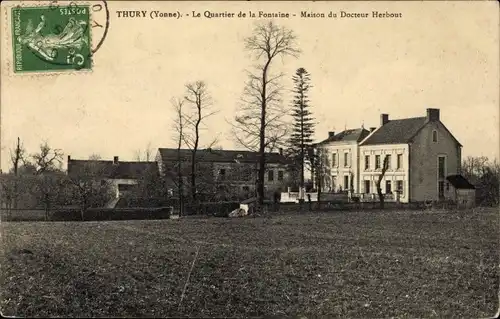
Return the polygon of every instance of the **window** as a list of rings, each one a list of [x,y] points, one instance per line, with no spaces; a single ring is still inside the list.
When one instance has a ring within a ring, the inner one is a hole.
[[[348,167],[348,158],[349,154],[347,153],[348,152],[344,153],[344,167]]]
[[[388,194],[392,193],[391,181],[389,180],[387,180],[386,183],[386,194]]]
[[[397,154],[397,169],[401,169],[402,167],[402,154]]]
[[[369,166],[370,162],[370,157],[371,156],[367,155],[365,157],[365,170],[369,169],[370,165]]]
[[[350,176],[346,175],[344,177],[344,190],[348,190],[349,188],[349,177]]]
[[[438,184],[438,195],[440,200],[444,198],[444,181],[439,181]]]
[[[269,171],[268,172],[268,181],[273,181],[274,179],[274,172],[275,171],[271,170]]]
[[[243,186],[242,188],[244,192],[249,192],[250,188],[249,190],[249,186]]]
[[[402,195],[403,193],[403,181],[399,180],[396,183],[396,187],[398,192]]]
[[[219,169],[219,175],[221,180],[224,180],[226,175],[226,169]]]
[[[433,142],[437,142],[438,140],[438,132],[435,130],[433,130],[432,133],[432,138]]]
[[[284,172],[280,170],[279,172],[278,170],[278,181],[283,181],[284,177]]]
[[[364,183],[364,190],[366,194],[369,194],[370,192],[370,182],[369,180],[365,180]]]
[[[446,184],[446,191],[449,191],[450,185],[450,184],[448,181]]]
[[[118,184],[118,190],[121,191],[128,191],[132,190],[135,186],[136,185],[130,184]]]
[[[327,167],[330,165],[329,161],[328,154],[324,154],[322,157],[322,161],[324,166]]]
[[[445,178],[446,164],[446,158],[443,156],[439,156],[438,159],[438,178],[441,179]]]
[[[332,156],[332,167],[337,167],[337,153],[333,153]]]
[[[391,155],[386,155],[387,161],[387,168],[390,169],[391,167],[391,159],[392,159]]]
[[[375,169],[380,169],[380,155],[375,155]]]

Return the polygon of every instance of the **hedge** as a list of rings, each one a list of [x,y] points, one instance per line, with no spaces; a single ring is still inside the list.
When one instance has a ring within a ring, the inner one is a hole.
[[[121,208],[117,209],[101,208],[91,208],[86,211],[84,215],[84,221],[124,220],[136,220],[159,219],[169,219],[171,214],[171,207],[163,207],[159,208]],[[4,210],[1,217],[2,221],[45,221],[45,211],[41,210],[11,210],[9,213]],[[81,211],[78,209],[66,209],[62,210],[56,210],[48,213],[48,221],[82,221]]]

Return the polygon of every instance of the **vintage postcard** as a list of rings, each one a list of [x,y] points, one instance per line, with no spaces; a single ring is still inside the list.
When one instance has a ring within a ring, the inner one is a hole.
[[[0,313],[7,317],[281,317],[306,318],[499,317],[499,185],[500,177],[499,102],[500,96],[499,1],[87,1],[33,0],[1,2],[0,203]]]

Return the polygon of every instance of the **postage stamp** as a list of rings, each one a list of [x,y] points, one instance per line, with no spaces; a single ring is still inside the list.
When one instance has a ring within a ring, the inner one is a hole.
[[[13,65],[14,73],[37,72],[45,72],[71,70],[90,70],[92,66],[91,30],[90,23],[91,10],[89,5],[77,5],[73,3],[66,6],[38,6],[28,7],[18,6],[11,9]]]

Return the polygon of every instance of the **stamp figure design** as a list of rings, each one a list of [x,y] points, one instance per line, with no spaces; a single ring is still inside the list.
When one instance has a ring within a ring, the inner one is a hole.
[[[91,69],[91,38],[89,25],[90,21],[90,9],[88,5],[70,6],[61,6],[55,9],[51,7],[16,7],[12,9],[12,26],[14,61],[14,72],[18,73],[27,72],[43,72],[72,70]]]

